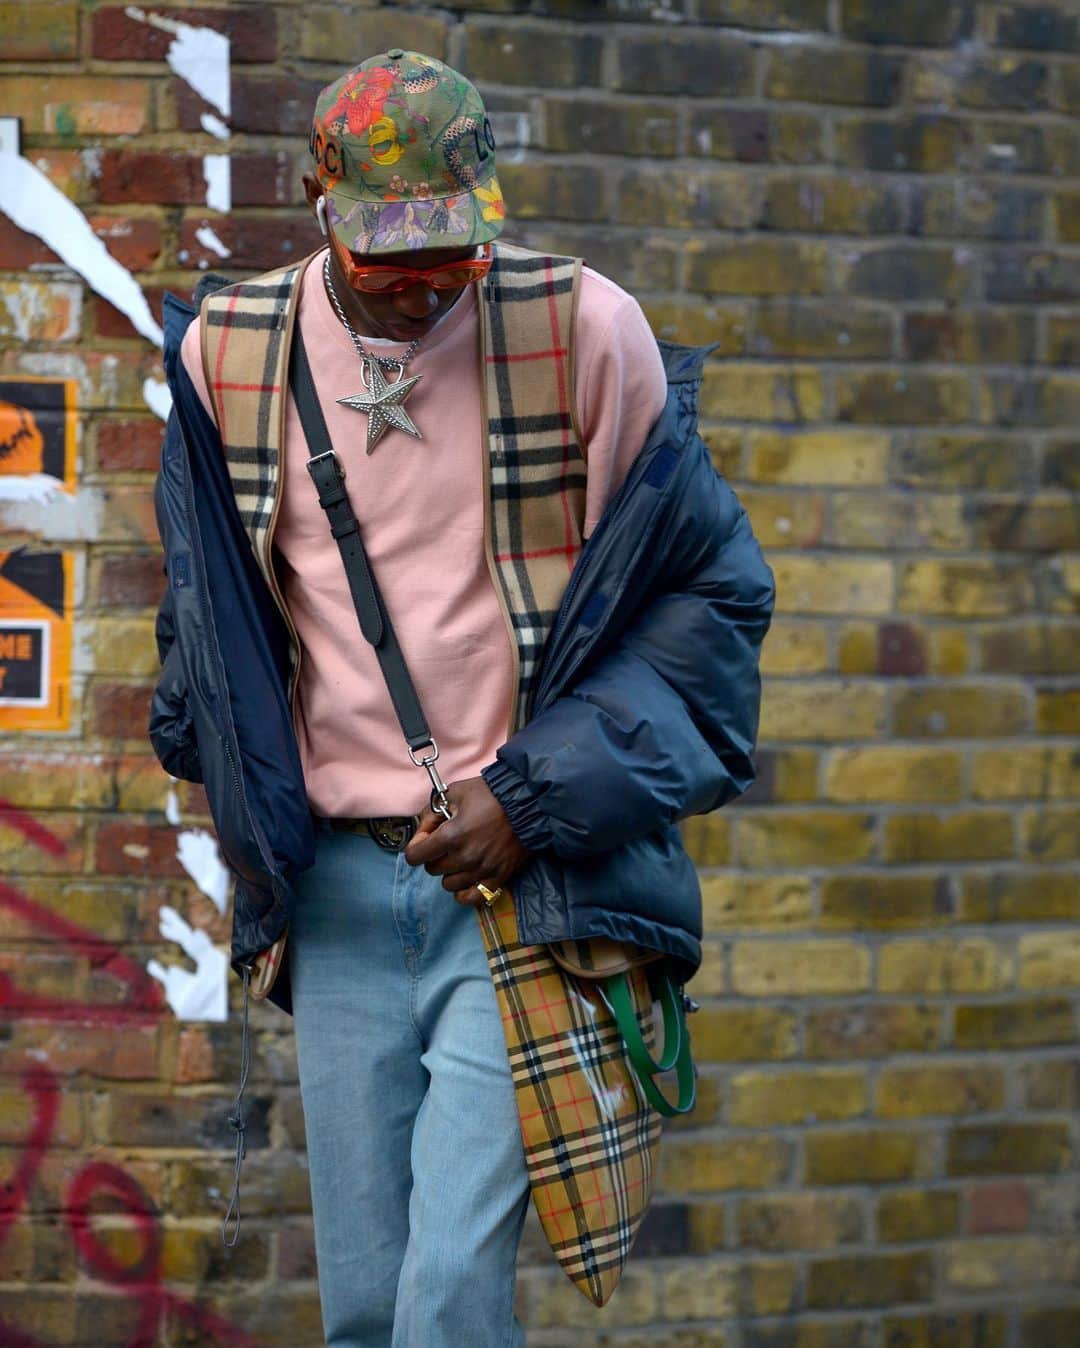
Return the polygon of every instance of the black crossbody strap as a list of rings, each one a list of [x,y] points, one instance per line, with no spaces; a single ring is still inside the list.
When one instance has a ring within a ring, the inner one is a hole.
[[[363,546],[358,525],[344,485],[345,474],[333,449],[315,388],[298,323],[294,329],[290,366],[290,382],[311,456],[307,465],[343,560],[353,602],[363,635],[374,648],[409,749],[413,751],[433,743],[431,733]]]

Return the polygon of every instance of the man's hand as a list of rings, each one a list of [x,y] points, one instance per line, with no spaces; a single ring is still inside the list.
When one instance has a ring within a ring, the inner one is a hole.
[[[477,908],[486,901],[476,887],[479,882],[493,890],[507,883],[527,859],[528,853],[514,833],[504,811],[482,778],[476,777],[452,784],[446,789],[454,818],[446,820],[429,807],[421,815],[418,830],[403,853],[409,865],[423,865],[429,874],[443,876],[443,887],[452,893],[457,902]]]

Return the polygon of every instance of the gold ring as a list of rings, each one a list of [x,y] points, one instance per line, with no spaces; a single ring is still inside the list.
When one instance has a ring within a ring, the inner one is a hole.
[[[503,892],[501,887],[492,890],[482,883],[478,883],[476,887],[485,900],[488,906],[496,902]]]

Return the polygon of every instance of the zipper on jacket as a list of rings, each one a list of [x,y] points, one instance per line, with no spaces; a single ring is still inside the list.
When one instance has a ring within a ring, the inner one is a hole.
[[[633,468],[625,479],[619,489],[609,502],[595,528],[583,545],[562,598],[559,611],[544,647],[545,656],[556,648],[558,637],[567,620],[573,598],[581,583],[590,551],[597,540],[607,527],[618,506],[635,486]],[[576,669],[602,634],[604,628],[600,626],[594,630],[591,639],[564,675],[564,682]],[[545,658],[537,674],[527,718],[533,714],[537,701],[537,695],[543,687]],[[640,539],[629,568],[636,564],[651,533],[651,528]],[[654,507],[653,520],[656,512]]]

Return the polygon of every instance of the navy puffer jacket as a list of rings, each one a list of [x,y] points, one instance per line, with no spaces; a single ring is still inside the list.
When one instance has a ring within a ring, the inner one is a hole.
[[[503,747],[483,775],[532,857],[513,882],[520,935],[527,944],[602,935],[663,951],[678,982],[685,982],[700,964],[701,902],[696,873],[683,848],[677,822],[688,815],[713,810],[744,791],[751,782],[760,695],[758,656],[773,608],[773,580],[734,493],[715,471],[696,427],[701,367],[708,349],[659,343],[670,387],[665,408],[622,487],[582,549],[544,652],[528,721]],[[174,398],[155,498],[170,584],[157,629],[164,666],[152,709],[151,738],[164,767],[176,776],[205,782],[224,857],[235,874],[233,960],[238,968],[275,940],[287,923],[294,877],[313,862],[313,835],[288,705],[288,633],[260,573],[238,517],[217,433],[179,361],[179,344],[195,311],[169,295],[166,305],[166,368]],[[288,1009],[287,970],[282,970],[271,996]]]

